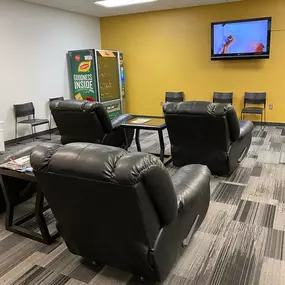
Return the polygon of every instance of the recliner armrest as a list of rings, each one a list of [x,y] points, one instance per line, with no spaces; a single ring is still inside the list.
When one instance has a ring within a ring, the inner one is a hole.
[[[123,114],[115,118],[111,121],[113,129],[120,127],[123,123],[133,118],[133,116],[129,114]]]
[[[240,129],[240,134],[239,139],[241,139],[247,135],[248,133],[252,132],[254,127],[252,122],[250,121],[239,121]]]
[[[3,163],[7,162],[11,159],[16,159],[21,157],[30,155],[30,153],[34,150],[35,146],[36,145],[27,145],[25,146],[21,146],[21,148],[17,148],[15,152],[15,150],[11,152],[11,151],[6,153],[2,161],[0,162]]]
[[[190,207],[198,200],[205,200],[205,203],[208,203],[210,192],[210,181],[211,175],[210,171],[207,166],[201,165],[188,165],[181,168],[176,172],[172,178],[177,197],[178,209],[180,211]]]

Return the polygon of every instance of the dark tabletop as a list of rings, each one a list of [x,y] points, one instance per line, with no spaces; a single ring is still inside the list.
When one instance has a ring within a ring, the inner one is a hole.
[[[158,118],[136,118],[129,120],[121,125],[123,126],[121,127],[130,128],[142,129],[155,130],[162,130],[166,128],[166,124],[164,119]],[[137,119],[147,119],[150,121],[140,124],[139,124],[135,122]]]
[[[14,170],[1,167],[0,168],[0,175],[11,177],[17,178],[20,179],[30,181],[36,181],[35,175],[33,173],[29,172],[22,172]]]

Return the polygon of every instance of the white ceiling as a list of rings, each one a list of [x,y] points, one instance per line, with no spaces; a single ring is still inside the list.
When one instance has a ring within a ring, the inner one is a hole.
[[[243,0],[159,0],[155,2],[134,5],[114,8],[105,8],[98,5],[93,4],[95,0],[24,0],[24,1],[65,10],[99,17],[112,16],[126,14],[130,14],[143,12],[163,10],[178,8],[194,6],[198,6],[231,2],[241,1]]]

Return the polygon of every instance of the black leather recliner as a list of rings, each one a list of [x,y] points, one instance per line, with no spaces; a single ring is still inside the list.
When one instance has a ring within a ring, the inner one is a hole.
[[[73,143],[61,147],[57,145],[45,144],[38,146],[31,155],[31,161],[37,181],[41,186],[57,222],[57,227],[67,246],[72,253],[85,257],[88,261],[94,261],[100,264],[113,266],[132,273],[150,280],[162,280],[166,277],[183,248],[182,243],[186,246],[189,237],[200,225],[206,214],[209,204],[210,188],[209,190],[210,172],[206,166],[198,165],[192,165],[183,167],[171,178],[161,161],[157,158],[149,154],[139,153],[129,153],[122,149],[97,144],[81,143]]]
[[[102,144],[125,148],[125,135],[124,131],[121,127],[122,123],[131,119],[132,115],[126,114],[122,115],[116,118],[111,121],[104,106],[100,103],[96,102],[81,101],[73,100],[66,100],[62,101],[56,101],[50,102],[50,106],[51,112],[61,136],[61,140],[62,144],[66,144],[74,142],[86,142]],[[126,129],[129,147],[133,140],[134,130],[130,129]]]
[[[232,173],[247,153],[251,143],[253,126],[252,122],[248,121],[239,121],[233,106],[221,104],[217,105],[210,102],[194,101],[189,101],[178,104],[170,103],[164,105],[164,112],[171,145],[173,164],[177,166],[181,166],[189,164],[202,164],[207,165],[213,174],[220,175],[228,175]]]

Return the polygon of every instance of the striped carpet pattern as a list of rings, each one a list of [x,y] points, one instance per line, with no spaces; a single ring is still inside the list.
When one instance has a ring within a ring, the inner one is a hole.
[[[167,285],[285,285],[285,249],[284,242],[285,220],[285,128],[268,127],[263,131],[257,126],[253,133],[253,140],[248,154],[236,171],[229,177],[211,177],[211,201],[208,213],[203,223],[194,236],[184,254],[174,267],[168,277],[162,284]],[[75,256],[68,252],[62,240],[58,239],[53,245],[47,246],[6,231],[4,227],[4,216],[0,214],[0,284],[29,285],[49,284],[60,285],[84,285],[89,284],[112,285],[154,285],[154,282],[142,281],[138,277],[111,267],[86,264],[82,258]],[[154,132],[141,132],[141,144],[144,152],[159,152],[158,135]],[[51,211],[47,211],[45,215],[51,229],[56,228]],[[19,214],[33,205],[32,200],[18,207]],[[167,168],[172,176],[178,169],[171,165]],[[168,154],[170,145],[166,131],[165,135],[165,143]],[[28,221],[26,227],[36,229],[33,221]],[[137,150],[134,143],[129,151]],[[58,141],[60,137],[54,136],[52,141]],[[13,152],[15,146],[7,150]]]

